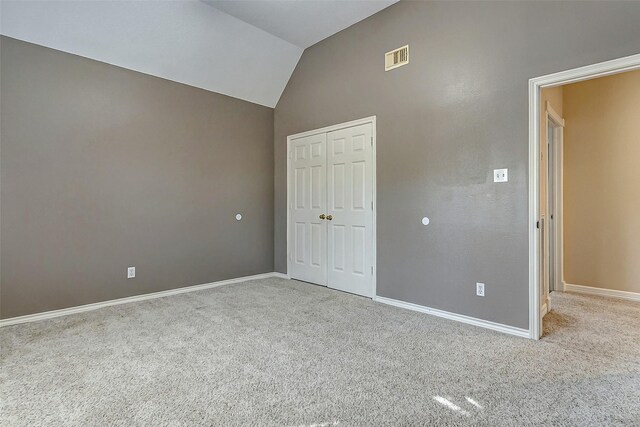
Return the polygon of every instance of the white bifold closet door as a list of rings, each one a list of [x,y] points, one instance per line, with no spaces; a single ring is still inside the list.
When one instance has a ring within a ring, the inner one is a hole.
[[[372,124],[369,123],[292,140],[290,148],[290,222],[289,275],[293,278],[323,285],[336,289],[369,297],[373,297],[373,183]]]
[[[328,181],[327,190],[328,214],[332,216],[332,221],[326,221],[328,228],[328,286],[336,289],[372,297],[373,253],[373,204],[372,155],[372,127],[370,123],[327,133],[327,169]]]
[[[288,271],[290,277],[301,280],[319,284],[326,284],[327,278],[327,257],[326,220],[321,219],[321,215],[326,217],[326,133],[291,140],[290,154],[291,160],[289,195],[290,204],[289,231],[290,239]]]

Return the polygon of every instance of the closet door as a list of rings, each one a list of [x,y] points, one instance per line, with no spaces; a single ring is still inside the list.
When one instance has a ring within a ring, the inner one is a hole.
[[[328,206],[326,223],[328,227],[328,287],[369,297],[373,297],[373,187],[372,124],[365,124],[327,133],[327,194]]]
[[[290,141],[289,199],[290,203],[289,234],[289,274],[292,278],[322,285],[327,285],[327,259],[326,220],[324,220],[326,212],[327,183],[326,170],[326,133],[316,134]]]

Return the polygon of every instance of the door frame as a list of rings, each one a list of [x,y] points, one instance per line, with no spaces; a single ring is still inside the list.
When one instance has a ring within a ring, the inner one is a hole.
[[[540,300],[542,283],[539,276],[540,262],[539,256],[540,244],[540,236],[538,232],[537,223],[539,216],[540,177],[539,175],[540,129],[541,112],[540,103],[540,93],[543,88],[558,86],[634,70],[640,69],[640,54],[638,54],[546,75],[530,79],[528,91],[529,105],[529,156],[528,173],[529,193],[528,208],[529,284],[529,338],[536,340],[540,338],[542,331],[542,321]]]
[[[553,202],[555,218],[553,220],[553,233],[549,233],[549,227],[546,228],[547,232],[547,241],[549,245],[553,240],[554,268],[554,283],[549,282],[549,289],[546,289],[546,297],[548,303],[550,289],[553,284],[554,290],[564,291],[563,282],[563,275],[564,271],[563,264],[564,255],[563,234],[563,179],[564,131],[565,121],[553,108],[550,102],[547,101],[545,110],[546,128],[548,132],[549,124],[553,124],[554,137],[553,141],[555,144],[552,148],[554,158],[552,176],[553,174],[553,195],[555,200]],[[547,178],[547,210],[549,206],[550,190],[549,181]],[[547,177],[549,174],[549,157],[547,157]],[[550,223],[551,218],[545,221],[545,225]]]
[[[326,133],[347,128],[365,124],[372,124],[372,188],[373,212],[372,219],[373,245],[372,252],[373,262],[372,287],[372,298],[376,297],[377,281],[377,191],[376,180],[377,176],[376,167],[377,160],[376,151],[377,142],[376,129],[376,115],[355,120],[328,126],[287,136],[287,179],[287,196],[286,200],[287,206],[286,240],[287,244],[286,256],[287,262],[287,276],[290,270],[291,256],[290,250],[292,246],[290,241],[291,237],[289,232],[290,224],[290,215],[291,207],[290,194],[291,190],[290,185],[290,164],[292,157],[292,153],[290,146],[292,140],[322,133]]]

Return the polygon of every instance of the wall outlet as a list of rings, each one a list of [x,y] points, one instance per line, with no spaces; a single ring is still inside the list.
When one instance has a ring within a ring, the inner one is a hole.
[[[494,182],[508,182],[508,169],[494,169]]]
[[[135,278],[136,273],[135,272],[135,267],[128,267],[127,272],[127,277],[128,279],[133,278]]]
[[[479,296],[485,296],[485,284],[483,283],[476,283],[476,295]]]

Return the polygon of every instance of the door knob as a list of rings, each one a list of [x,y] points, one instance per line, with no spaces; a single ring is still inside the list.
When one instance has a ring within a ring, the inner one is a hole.
[[[322,220],[324,220],[326,218],[325,214],[321,214],[320,216],[319,214],[319,218]]]
[[[332,215],[327,215],[326,218],[327,220],[331,221],[333,219]]]

